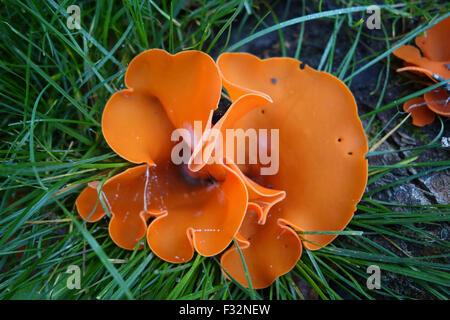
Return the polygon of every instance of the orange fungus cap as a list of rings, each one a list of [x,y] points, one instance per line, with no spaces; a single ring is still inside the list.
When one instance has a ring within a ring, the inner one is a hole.
[[[410,113],[412,118],[412,123],[416,126],[422,127],[431,123],[435,120],[435,116],[434,112],[429,109],[425,101],[422,97],[418,97],[409,100],[404,103],[403,107],[404,111]]]
[[[449,39],[450,29],[450,16],[436,24],[430,28],[421,36],[415,38],[415,43],[420,49],[425,57],[431,60],[436,61],[450,61],[450,43]]]
[[[417,67],[418,68],[402,68],[397,71],[404,71],[408,70],[422,72],[429,76],[430,74],[439,76],[445,79],[450,79],[450,73],[449,67],[450,59],[450,42],[448,39],[450,32],[450,16],[430,28],[422,35],[415,38],[415,43],[418,48],[410,45],[403,45],[394,50],[393,54],[407,63]],[[432,80],[436,80],[433,76]]]
[[[205,165],[200,172],[193,172],[184,164],[173,164],[171,154],[175,143],[170,139],[174,129],[185,129],[192,134],[197,121],[202,124],[199,137],[186,142],[192,151],[207,128],[211,127],[212,111],[217,108],[221,93],[221,79],[214,61],[207,55],[198,51],[187,51],[172,55],[162,50],[153,49],[144,52],[133,59],[128,67],[125,78],[127,89],[115,93],[106,104],[102,118],[102,131],[107,142],[116,153],[130,162],[142,164],[129,169],[109,179],[100,187],[98,182],[89,184],[79,196],[76,203],[80,217],[91,222],[97,221],[105,215],[105,208],[110,214],[109,232],[113,241],[120,247],[132,250],[145,238],[155,254],[166,261],[177,263],[186,262],[191,258],[195,250],[205,256],[215,255],[225,249],[236,234],[243,220],[248,201],[248,194],[243,178],[225,164]],[[148,219],[154,218],[148,226]]]
[[[427,92],[424,94],[424,98],[427,104],[429,109],[440,115],[447,117],[450,117],[450,98],[447,90],[441,87]]]
[[[351,219],[365,188],[367,177],[367,140],[358,116],[355,99],[343,82],[328,73],[316,71],[299,61],[289,58],[274,58],[263,60],[247,53],[225,53],[219,57],[217,63],[225,86],[236,107],[229,109],[229,113],[241,113],[237,104],[240,98],[257,93],[274,101],[263,103],[237,118],[230,114],[223,116],[233,120],[223,120],[227,128],[279,130],[279,171],[273,175],[261,175],[262,165],[239,165],[239,169],[254,183],[264,187],[285,191],[285,199],[270,208],[264,226],[255,206],[250,204],[244,224],[239,233],[248,243],[241,248],[252,277],[252,286],[267,287],[276,277],[289,271],[295,264],[301,252],[300,240],[295,231],[311,231],[318,232],[343,230]],[[222,265],[231,276],[246,285],[240,258],[234,247],[222,256]],[[334,239],[337,235],[316,235],[308,234],[303,236],[303,245],[312,250],[323,247]],[[273,149],[266,141],[258,141],[258,147]],[[242,108],[247,108],[248,104],[242,103]]]

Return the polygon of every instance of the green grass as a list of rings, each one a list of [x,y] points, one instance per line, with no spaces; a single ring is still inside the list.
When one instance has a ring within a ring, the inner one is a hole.
[[[111,94],[122,87],[126,65],[137,53],[150,48],[162,48],[174,53],[190,48],[216,54],[225,51],[238,51],[243,46],[275,33],[281,41],[279,55],[289,55],[301,59],[307,45],[303,41],[308,35],[308,23],[321,20],[333,26],[315,68],[333,73],[351,86],[357,76],[375,64],[383,63],[373,94],[378,98],[371,111],[361,115],[372,147],[406,116],[400,110],[392,122],[381,126],[378,116],[400,108],[404,101],[422,94],[433,87],[414,88],[393,99],[386,97],[386,91],[393,82],[392,51],[427,29],[435,18],[449,14],[449,5],[411,1],[394,6],[387,0],[382,11],[382,32],[374,36],[360,22],[370,1],[338,1],[336,10],[325,10],[326,2],[306,2],[308,10],[291,1],[191,1],[187,7],[184,1],[79,1],[82,13],[81,30],[68,30],[66,9],[73,1],[19,0],[0,3],[3,18],[0,24],[0,70],[1,149],[0,179],[0,299],[7,299],[251,299],[303,299],[304,295],[297,283],[302,282],[314,290],[320,299],[405,299],[419,297],[445,299],[449,297],[450,276],[448,263],[450,242],[429,231],[437,226],[447,226],[450,219],[450,206],[434,203],[423,206],[377,200],[377,195],[414,181],[428,174],[449,172],[450,160],[422,161],[421,154],[441,149],[440,140],[448,123],[437,119],[438,134],[418,147],[394,150],[374,150],[369,153],[369,187],[358,207],[358,212],[349,225],[331,245],[318,251],[305,251],[294,269],[265,290],[246,289],[222,275],[219,259],[196,256],[187,264],[175,265],[160,260],[147,248],[131,252],[120,249],[109,239],[106,222],[84,224],[74,209],[74,201],[86,183],[93,180],[104,180],[130,166],[109,149],[101,134],[100,121],[104,104]],[[367,265],[379,265],[383,274],[415,290],[415,294],[405,293],[383,277],[381,290],[370,290],[366,288]],[[82,270],[81,290],[66,289],[68,265],[79,265]],[[362,56],[355,54],[367,38],[383,43],[383,49]],[[400,160],[384,165],[373,165],[372,158],[385,154],[400,155]],[[411,255],[400,244],[418,246],[431,254]],[[408,175],[388,183],[382,177],[407,169]],[[295,47],[289,50],[284,42],[295,25]],[[402,26],[412,18],[416,18],[411,31],[405,33]],[[344,49],[338,42],[343,36],[352,44]],[[292,9],[299,14],[288,20],[287,15]],[[343,59],[337,57],[337,47],[344,51]],[[407,120],[401,127],[410,126]],[[442,86],[445,81],[432,87]]]

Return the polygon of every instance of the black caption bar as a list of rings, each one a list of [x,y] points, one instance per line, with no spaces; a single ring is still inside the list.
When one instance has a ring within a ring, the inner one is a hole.
[[[432,307],[434,311],[438,307],[448,307],[447,302],[429,301],[325,301],[318,300],[300,301],[273,301],[269,300],[253,301],[205,301],[201,300],[189,301],[144,300],[136,301],[114,301],[87,300],[83,301],[0,301],[0,308],[5,313],[9,307],[12,312],[25,314],[29,311],[32,315],[45,314],[45,318],[50,318],[54,315],[56,319],[60,320],[62,315],[69,315],[74,319],[88,319],[100,317],[103,319],[107,316],[112,316],[127,320],[136,320],[143,318],[163,320],[174,319],[246,319],[284,319],[292,316],[296,319],[316,313],[320,318],[328,314],[335,316],[339,314],[348,316],[357,315],[359,320],[371,317],[385,315],[389,307],[395,308],[398,303],[405,310],[412,311]]]

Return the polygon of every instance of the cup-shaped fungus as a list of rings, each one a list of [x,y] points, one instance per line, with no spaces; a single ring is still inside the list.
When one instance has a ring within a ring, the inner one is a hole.
[[[450,42],[448,36],[450,33],[450,17],[441,21],[430,28],[422,35],[415,38],[415,43],[418,48],[411,45],[404,45],[395,50],[393,54],[405,61],[406,67],[398,69],[397,71],[408,71],[425,74],[435,82],[442,81],[450,78]],[[450,109],[448,89],[441,88],[426,93],[423,98],[419,97],[405,102],[403,106],[404,111],[411,113],[414,125],[422,127],[433,122],[435,118],[434,113],[447,117],[450,117]]]
[[[450,61],[450,42],[448,38],[450,31],[450,17],[441,21],[430,28],[422,35],[415,38],[415,43],[417,47],[410,45],[403,45],[393,51],[393,54],[406,62],[407,66],[398,70],[399,71],[410,71],[420,72],[425,74],[435,81],[441,81],[450,78],[450,71],[449,67]]]
[[[128,161],[140,164],[109,179],[103,185],[92,181],[75,202],[81,217],[92,222],[101,219],[108,210],[112,216],[109,226],[110,235],[114,242],[125,249],[134,249],[146,234],[149,247],[164,260],[175,263],[188,261],[196,248],[198,253],[208,256],[222,252],[234,237],[241,250],[254,288],[266,288],[279,276],[291,270],[301,256],[303,246],[311,250],[319,249],[331,242],[350,221],[365,188],[367,176],[367,141],[357,113],[356,103],[349,89],[338,79],[327,73],[316,71],[294,59],[276,58],[261,60],[250,54],[222,54],[215,65],[206,54],[194,51],[183,52],[172,56],[161,50],[149,50],[136,57],[127,69],[125,81],[128,88],[113,95],[106,105],[102,120],[102,129],[106,140],[113,150]],[[172,157],[175,144],[170,135],[177,128],[193,132],[196,121],[202,121],[201,132],[185,142],[191,153],[185,165],[175,164]],[[221,256],[221,263],[225,271],[244,286],[248,285],[239,249],[233,246]],[[223,117],[212,127],[211,116],[218,103],[222,80],[233,102]],[[228,136],[228,130],[244,133],[255,130],[256,147],[234,135]],[[253,161],[240,161],[238,149],[244,148],[244,158],[255,156]],[[147,219],[154,218],[147,228]]]
[[[277,146],[258,136],[258,147],[273,153],[279,151],[278,170],[270,175],[260,170],[268,167],[259,161],[255,164],[240,164],[233,158],[234,168],[240,172],[249,190],[249,203],[246,216],[237,237],[254,289],[268,287],[276,278],[292,269],[301,255],[302,245],[311,250],[319,249],[331,242],[336,236],[333,232],[343,230],[351,219],[365,188],[367,177],[367,140],[361,123],[358,117],[356,103],[351,93],[344,83],[328,73],[316,71],[297,60],[289,58],[273,58],[262,60],[250,54],[242,53],[224,53],[216,60],[225,86],[233,103],[222,119],[215,125],[220,130],[256,129],[277,132],[279,138]],[[243,285],[248,286],[245,272],[238,249],[234,246],[223,254],[221,262],[226,272]],[[300,238],[296,232],[305,232]],[[307,234],[324,232],[329,234]]]
[[[173,141],[172,135],[178,128],[194,134],[195,139],[184,139],[184,151],[193,150],[205,130],[211,127],[212,111],[217,108],[221,93],[221,79],[214,61],[207,55],[198,51],[187,51],[172,55],[162,50],[153,49],[141,53],[130,62],[125,75],[126,89],[113,94],[104,108],[102,119],[102,132],[109,146],[121,157],[137,165],[109,179],[103,184],[96,182],[90,183],[78,197],[76,204],[80,216],[90,222],[99,221],[105,214],[105,209],[110,213],[109,232],[112,239],[119,247],[133,250],[145,236],[152,251],[164,260],[174,263],[187,262],[193,255],[195,249],[201,255],[212,256],[224,250],[235,236],[242,222],[246,211],[248,195],[243,179],[233,170],[225,164],[208,164],[199,172],[191,172],[186,164],[173,162],[172,154],[179,141]],[[193,133],[196,123],[200,123],[200,134]],[[146,226],[150,217],[154,219]]]
[[[405,102],[403,106],[403,110],[411,114],[412,118],[412,123],[416,126],[422,127],[431,123],[435,121],[435,114],[428,107],[426,102],[423,97],[416,97]]]

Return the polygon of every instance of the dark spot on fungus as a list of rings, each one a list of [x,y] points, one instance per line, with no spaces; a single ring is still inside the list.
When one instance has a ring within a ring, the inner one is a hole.
[[[306,64],[303,62],[300,64],[300,69],[304,70],[302,69],[304,69]]]
[[[277,79],[275,78],[271,78],[271,82],[274,84],[278,83],[277,82]]]
[[[338,140],[338,142],[342,142],[342,138],[338,138],[337,142]]]
[[[262,109],[261,112],[263,115],[265,113],[264,109]]]

